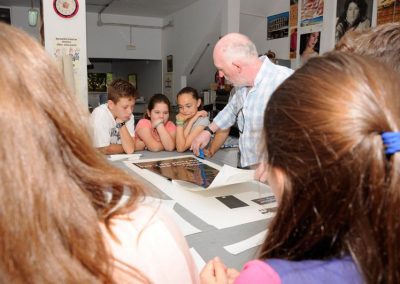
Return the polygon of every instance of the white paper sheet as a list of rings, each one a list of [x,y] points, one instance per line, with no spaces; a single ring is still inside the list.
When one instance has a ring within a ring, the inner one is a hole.
[[[108,160],[112,161],[116,161],[125,159],[132,160],[137,160],[143,155],[141,154],[116,154],[114,155],[110,155],[108,156]]]
[[[216,188],[212,190],[192,192],[178,187],[171,182],[157,174],[147,170],[138,168],[132,162],[124,161],[125,164],[139,175],[146,179],[167,195],[205,222],[219,229],[226,228],[264,219],[270,218],[275,214],[269,210],[265,211],[265,208],[273,208],[277,204],[272,204],[262,205],[258,204],[252,200],[268,196],[273,196],[272,192],[268,186],[255,181],[230,185]],[[228,196],[232,195],[249,206],[230,208],[215,197]],[[219,166],[209,161],[203,161],[214,167],[219,168]]]
[[[201,271],[204,267],[206,263],[196,250],[194,248],[190,248],[190,251],[192,255],[193,259],[198,270],[198,272],[202,272]]]
[[[176,202],[173,200],[167,200],[159,199],[147,196],[144,202],[146,204],[150,204],[154,206],[160,206],[164,211],[168,212],[180,229],[183,235],[186,236],[200,232],[202,231],[192,225],[184,219],[173,209]]]
[[[241,183],[254,180],[254,175],[255,171],[253,170],[247,170],[235,168],[228,165],[224,165],[220,170],[219,173],[209,187],[210,188],[214,188],[222,186],[226,186],[228,184],[232,184]]]
[[[236,243],[226,246],[224,246],[224,249],[230,253],[235,255],[254,247],[261,245],[264,241],[267,233],[267,229],[251,237],[240,242]]]
[[[177,212],[173,211],[172,210],[171,214],[174,220],[177,224],[181,230],[184,236],[186,236],[201,232],[202,231],[192,225],[180,216]]]

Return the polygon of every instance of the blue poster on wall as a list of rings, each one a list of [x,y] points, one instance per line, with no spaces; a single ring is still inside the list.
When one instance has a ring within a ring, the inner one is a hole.
[[[288,37],[289,23],[289,12],[286,12],[282,13],[270,16],[267,17],[267,40],[269,40],[281,38]]]

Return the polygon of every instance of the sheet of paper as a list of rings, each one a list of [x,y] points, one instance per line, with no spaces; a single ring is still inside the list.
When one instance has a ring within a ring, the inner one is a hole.
[[[202,272],[201,271],[204,267],[206,263],[196,250],[194,248],[190,248],[190,253],[191,253],[196,266],[198,270],[198,272]]]
[[[267,233],[267,229],[251,237],[240,242],[236,243],[226,246],[224,246],[224,249],[230,253],[235,255],[254,247],[261,245],[264,241]]]
[[[186,236],[200,232],[202,231],[192,225],[184,219],[173,209],[176,202],[173,200],[164,200],[151,197],[147,196],[145,199],[144,203],[146,204],[150,204],[153,206],[160,206],[164,211],[168,212],[180,229],[183,235]]]
[[[264,219],[271,218],[275,214],[274,209],[276,205],[272,192],[268,186],[255,181],[237,184],[234,184],[216,188],[212,190],[200,191],[189,191],[178,187],[170,181],[153,172],[144,169],[140,169],[131,162],[125,161],[124,163],[137,174],[146,179],[164,193],[205,222],[219,229],[226,228]],[[270,201],[265,204],[257,201],[265,197]],[[245,203],[247,206],[240,206],[239,203]],[[235,198],[240,200],[242,202],[234,202]],[[205,161],[212,165],[213,162]],[[228,197],[233,195],[236,198]]]
[[[219,173],[212,183],[209,188],[213,188],[223,186],[230,184],[241,183],[254,180],[254,175],[255,171],[253,170],[247,170],[235,168],[228,165],[224,165],[220,170]]]
[[[132,160],[139,160],[139,158],[143,155],[141,154],[117,154],[113,155],[109,155],[108,157],[108,160],[112,161],[116,161],[125,159]]]
[[[173,211],[172,210],[171,214],[174,220],[177,224],[181,230],[184,236],[186,236],[201,232],[202,231],[192,225],[180,216],[177,212]]]

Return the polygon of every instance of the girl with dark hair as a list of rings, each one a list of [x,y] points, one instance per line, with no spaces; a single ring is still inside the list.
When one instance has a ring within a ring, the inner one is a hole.
[[[176,117],[176,124],[177,128],[176,135],[176,148],[178,152],[183,152],[190,148],[192,142],[195,137],[206,127],[210,124],[207,112],[203,110],[199,110],[201,107],[201,100],[199,97],[196,89],[190,87],[186,87],[178,92],[177,97],[177,101],[179,112]]]
[[[148,107],[143,119],[140,119],[135,129],[137,143],[143,142],[145,145],[145,149],[156,152],[161,151],[173,151],[175,148],[176,126],[173,122],[169,121],[170,107],[170,101],[164,94],[154,94],[149,101]]]
[[[399,189],[400,175],[400,98],[398,94],[400,82],[391,68],[368,58],[342,52],[334,52],[324,56],[311,59],[283,83],[273,94],[265,111],[264,121],[265,157],[256,174],[256,178],[268,182],[277,198],[278,204],[276,215],[269,226],[267,235],[259,254],[259,259],[248,262],[241,273],[225,267],[219,259],[214,259],[207,264],[201,275],[202,283],[342,283],[393,284],[400,283],[400,210],[400,193]]]
[[[300,40],[300,51],[299,49],[300,57],[301,65],[302,65],[309,59],[313,57],[315,57],[319,55],[319,42],[320,32],[314,32],[310,33],[301,35]]]
[[[361,31],[370,28],[371,24],[370,20],[366,17],[368,6],[365,0],[346,0],[343,12],[342,13],[337,20],[335,36],[335,42],[337,43],[340,39],[347,31],[352,30],[357,30]]]
[[[145,191],[137,181],[124,171],[112,166],[99,151],[93,148],[89,133],[89,113],[73,93],[69,92],[58,68],[39,43],[17,28],[0,23],[0,65],[2,69],[0,76],[0,135],[2,139],[0,146],[0,215],[0,283],[160,283],[198,283],[196,269],[185,241],[178,228],[158,207],[143,203]]]

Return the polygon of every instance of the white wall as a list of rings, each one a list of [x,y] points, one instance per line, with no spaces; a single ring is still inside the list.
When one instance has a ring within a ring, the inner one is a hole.
[[[267,41],[267,22],[266,17],[272,15],[288,11],[290,0],[280,1],[248,0],[242,0],[240,8],[240,32],[248,36],[255,44],[259,54],[263,53],[269,50],[272,50],[276,52],[278,58],[285,59],[289,59],[289,39],[287,38],[276,39]]]
[[[166,73],[166,55],[173,55],[173,89],[170,98],[171,102],[174,103],[176,94],[181,88],[181,76],[187,76],[187,85],[200,90],[204,88],[209,88],[210,83],[214,82],[214,74],[216,70],[213,64],[212,57],[212,51],[215,44],[221,34],[221,24],[222,10],[226,1],[216,0],[201,0],[165,18],[164,21],[173,20],[175,26],[165,30],[163,34],[163,55],[164,67],[163,72]],[[208,43],[210,44],[200,62],[192,74],[190,73],[196,61]]]
[[[88,58],[114,58],[137,59],[153,59],[160,60],[162,57],[162,29],[136,28],[132,28],[132,42],[136,48],[135,50],[128,50],[127,45],[130,41],[130,28],[127,26],[110,26],[106,25],[100,26],[97,25],[98,13],[86,13],[87,38]],[[162,26],[163,20],[159,18],[138,17],[119,15],[111,15],[103,14],[102,21],[106,23],[119,23],[136,25]]]

